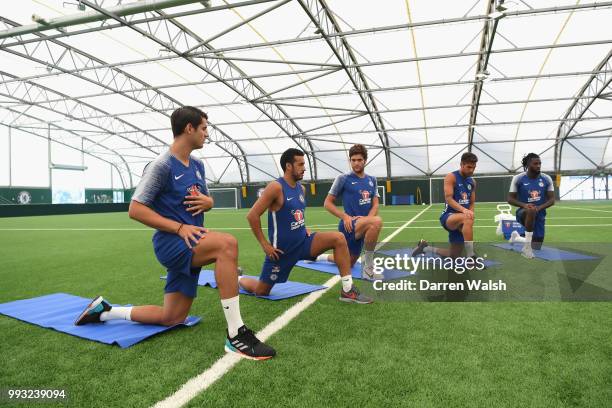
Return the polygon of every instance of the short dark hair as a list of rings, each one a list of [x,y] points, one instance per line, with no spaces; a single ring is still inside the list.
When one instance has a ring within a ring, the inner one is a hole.
[[[362,144],[354,144],[349,150],[349,158],[350,158],[355,155],[362,155],[363,159],[367,162],[367,151],[366,147]]]
[[[196,129],[201,123],[203,118],[208,119],[208,115],[204,112],[196,107],[189,106],[185,106],[175,110],[171,116],[171,124],[172,130],[174,137],[176,137],[184,132],[185,128],[187,124],[191,124]]]
[[[461,157],[461,163],[476,163],[479,161],[478,160],[477,156],[473,153],[469,152],[465,152]]]
[[[291,164],[293,164],[296,156],[303,156],[305,155],[303,151],[295,148],[290,148],[283,152],[280,158],[280,164],[283,171],[287,170],[286,169],[286,165],[290,163]]]
[[[532,159],[541,158],[535,153],[529,153],[522,158],[522,166],[525,171],[529,165],[529,164]]]

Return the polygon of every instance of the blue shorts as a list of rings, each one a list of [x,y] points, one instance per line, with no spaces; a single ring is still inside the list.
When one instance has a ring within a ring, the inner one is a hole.
[[[356,225],[357,219],[353,219],[352,224],[353,232],[349,233],[345,230],[344,225],[344,221],[340,220],[338,228],[339,232],[343,233],[346,239],[348,245],[349,253],[354,256],[360,255],[364,244],[364,236],[360,239],[355,238]]]
[[[316,233],[312,233],[311,235],[306,237],[301,244],[296,247],[293,251],[284,253],[279,255],[279,260],[277,261],[270,259],[267,255],[264,261],[261,274],[259,280],[270,285],[273,285],[277,283],[283,283],[287,281],[290,272],[295,264],[301,260],[313,260],[317,259],[310,254],[313,239]]]
[[[440,222],[444,229],[448,231],[449,233],[449,242],[452,243],[464,243],[464,237],[462,233],[461,229],[451,230],[446,226],[446,223],[449,216],[457,213],[444,212],[440,217]]]
[[[157,232],[158,236],[154,240],[154,251],[158,260],[167,270],[167,278],[164,293],[168,293],[179,292],[190,298],[195,298],[197,295],[198,280],[201,267],[191,267],[193,253],[181,237],[175,234]]]
[[[533,234],[533,241],[539,242],[543,242],[545,233],[545,218],[546,214],[541,211],[537,213],[536,218],[534,223]],[[516,211],[516,219],[520,224],[524,226],[525,210],[524,208],[518,208]]]

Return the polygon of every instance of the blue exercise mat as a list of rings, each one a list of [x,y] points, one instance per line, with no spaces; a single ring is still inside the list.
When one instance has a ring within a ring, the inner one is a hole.
[[[395,257],[397,255],[403,256],[405,254],[410,254],[413,252],[413,248],[401,248],[399,249],[392,249],[377,251],[377,253],[383,254],[389,256]],[[487,259],[484,259],[484,264],[487,268],[499,265],[501,265],[501,262]],[[441,257],[437,254],[427,256],[428,259],[440,258]]]
[[[541,250],[532,250],[536,258],[552,261],[561,261],[584,260],[594,260],[599,258],[592,256],[569,251],[551,247],[542,246]],[[520,253],[524,243],[501,243],[493,245],[496,247]]]
[[[259,298],[271,300],[281,300],[305,294],[319,290],[326,289],[326,286],[310,284],[292,281],[288,281],[284,283],[275,284],[271,290],[270,294],[266,296],[256,296]],[[201,270],[198,282],[198,286],[209,286],[212,288],[217,288],[217,284],[214,275],[214,271],[210,270]],[[240,288],[240,294],[253,295],[253,294]],[[244,275],[247,277],[258,279],[257,276]],[[161,279],[166,279],[166,277],[162,275]]]
[[[178,326],[192,326],[198,323],[201,319],[197,317],[190,316],[186,319],[185,323],[169,327],[158,325],[152,325],[122,320],[113,320],[102,323],[89,324],[75,327],[74,322],[92,300],[64,293],[56,293],[54,294],[0,304],[0,313],[7,316],[46,328],[52,329],[75,336],[107,344],[116,344],[123,348],[129,347],[147,338],[172,329]]]
[[[309,263],[303,261],[299,261],[296,266],[321,272],[338,275],[339,271],[335,263],[324,261],[320,261]],[[397,279],[409,276],[413,276],[409,272],[397,270],[384,270],[383,275],[383,280],[390,280]],[[352,277],[356,279],[362,279],[361,272],[361,267],[360,263],[356,263],[351,270]]]

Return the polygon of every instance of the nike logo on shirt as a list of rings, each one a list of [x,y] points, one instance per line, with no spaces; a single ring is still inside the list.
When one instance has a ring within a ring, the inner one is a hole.
[[[286,198],[288,202],[289,201],[293,199],[295,197],[288,197]]]
[[[351,182],[352,185],[356,184],[358,182]]]
[[[176,179],[174,180],[177,180],[184,176],[184,174],[182,174],[178,176],[173,177]]]

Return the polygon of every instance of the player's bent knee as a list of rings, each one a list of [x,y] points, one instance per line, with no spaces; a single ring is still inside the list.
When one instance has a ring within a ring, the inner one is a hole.
[[[381,217],[379,216],[374,216],[373,219],[373,223],[372,223],[375,228],[379,229],[382,227],[383,221]]]
[[[238,246],[238,242],[235,236],[234,236],[230,234],[224,234],[224,239],[227,245],[231,247],[236,247]]]
[[[335,232],[334,235],[334,242],[339,245],[346,244],[346,240],[345,235],[339,232]]]
[[[238,246],[238,242],[236,238],[232,235],[228,234],[224,234],[223,241],[223,252],[228,255],[231,256],[237,256]]]

